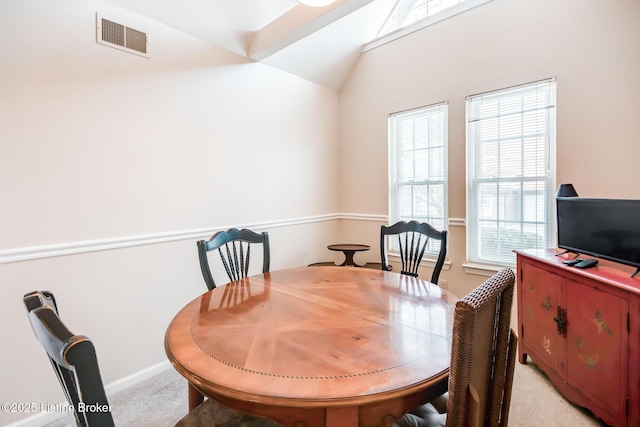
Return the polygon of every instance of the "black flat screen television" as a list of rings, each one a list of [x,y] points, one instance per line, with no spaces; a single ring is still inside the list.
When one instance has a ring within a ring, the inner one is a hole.
[[[608,199],[601,199],[574,197],[557,197],[558,247],[567,251],[588,255],[636,267],[636,271],[632,277],[640,271],[640,200]]]

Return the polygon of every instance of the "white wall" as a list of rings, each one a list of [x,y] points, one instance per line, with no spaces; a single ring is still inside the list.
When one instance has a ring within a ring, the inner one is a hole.
[[[342,187],[340,204],[343,211],[383,215],[388,212],[387,135],[387,117],[390,113],[449,100],[449,217],[465,219],[465,96],[557,76],[557,183],[572,182],[581,196],[640,198],[640,140],[637,123],[640,118],[640,3],[636,0],[495,0],[482,6],[372,50],[364,53],[340,93],[340,120]],[[452,268],[441,275],[455,294],[463,295],[486,278],[466,274],[462,267],[466,260],[465,227],[450,225],[449,256]]]
[[[30,329],[21,300],[23,294],[35,289],[49,289],[56,294],[63,317],[73,331],[90,336],[96,344],[104,380],[108,384],[165,360],[163,332],[180,307],[206,290],[197,262],[196,235],[227,226],[248,225],[271,232],[272,269],[303,265],[326,258],[326,245],[336,240],[338,203],[334,170],[338,153],[338,100],[335,92],[270,67],[260,65],[139,16],[95,0],[1,0],[0,7],[0,192],[3,201],[0,213],[0,308],[4,346],[0,356],[0,402],[63,402],[64,398],[47,360]],[[149,60],[95,43],[95,13],[149,33]],[[69,247],[88,253],[40,258]],[[0,413],[0,426],[28,415]],[[124,244],[124,248],[92,251],[112,241]],[[145,244],[167,234],[173,236],[168,241]],[[13,261],[25,251],[35,259]]]

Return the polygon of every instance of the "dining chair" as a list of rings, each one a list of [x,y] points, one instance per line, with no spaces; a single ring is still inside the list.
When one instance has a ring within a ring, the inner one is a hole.
[[[446,401],[446,413],[441,413],[432,402],[412,410],[396,423],[398,427],[428,427],[439,426],[454,427],[507,426],[515,362],[517,338],[510,326],[510,321],[515,279],[512,269],[504,268],[456,303],[454,315],[450,372],[448,393],[444,397]]]
[[[387,236],[396,235],[402,264],[400,273],[416,277],[418,276],[418,269],[421,261],[431,239],[440,241],[438,256],[432,274],[431,283],[437,284],[445,260],[447,248],[447,230],[439,231],[427,223],[420,223],[416,221],[406,222],[402,221],[389,226],[381,226],[380,241],[381,261],[383,270],[391,270],[388,261],[387,240]]]
[[[23,299],[33,331],[46,352],[63,389],[68,402],[73,406],[76,425],[80,427],[114,427],[114,421],[103,384],[93,343],[88,337],[73,334],[60,319],[54,295],[48,291],[34,291],[24,295]],[[257,427],[275,427],[278,423],[228,408],[211,399],[207,399],[181,419],[174,426],[183,427],[210,425],[216,425],[216,419],[223,419],[234,425],[249,425]],[[80,410],[90,406],[99,410],[93,411]]]
[[[269,238],[267,232],[257,233],[247,229],[240,230],[233,228],[228,230],[215,233],[209,240],[199,240],[197,243],[201,270],[206,284],[209,290],[216,288],[216,285],[212,275],[207,254],[217,249],[230,281],[235,281],[247,277],[250,261],[250,254],[251,244],[262,244],[263,252],[263,273],[269,272],[270,266],[270,255]]]
[[[47,291],[35,291],[24,295],[23,300],[33,330],[38,340],[44,348],[62,387],[67,400],[74,408],[76,424],[83,427],[100,426],[109,427],[114,425],[112,416],[100,373],[95,349],[91,340],[85,336],[72,334],[60,319],[54,295]],[[88,411],[81,409],[90,405],[98,405],[89,407],[100,409],[95,411]]]

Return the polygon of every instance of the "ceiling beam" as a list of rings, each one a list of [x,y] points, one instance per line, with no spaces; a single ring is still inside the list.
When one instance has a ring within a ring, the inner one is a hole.
[[[329,6],[317,8],[299,5],[294,8],[257,32],[250,48],[249,58],[256,61],[260,61],[278,52],[296,42],[335,22],[375,0],[339,0]]]

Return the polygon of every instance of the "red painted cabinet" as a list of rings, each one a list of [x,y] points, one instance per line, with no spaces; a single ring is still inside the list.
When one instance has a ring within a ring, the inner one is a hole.
[[[617,426],[638,426],[640,407],[640,363],[638,318],[640,314],[640,280],[630,278],[626,267],[611,263],[603,263],[594,269],[582,270],[562,264],[563,257],[555,256],[555,250],[541,251],[517,251],[519,362],[526,363],[528,356],[547,374],[554,385],[567,399],[590,410],[609,424]]]

